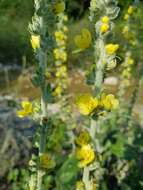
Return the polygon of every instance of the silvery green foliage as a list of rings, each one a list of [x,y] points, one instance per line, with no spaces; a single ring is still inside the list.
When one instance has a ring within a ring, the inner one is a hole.
[[[41,2],[43,1],[39,0],[35,0],[34,2],[35,12],[37,12],[40,8],[41,6]]]
[[[118,2],[114,0],[91,0],[90,9],[90,15],[89,19],[94,23],[95,23],[96,38],[95,47],[95,56],[96,68],[96,72],[95,77],[91,83],[95,84],[96,86],[97,91],[101,92],[102,83],[104,79],[104,73],[107,67],[108,68],[109,68],[108,65],[111,65],[110,63],[112,62],[112,69],[116,64],[116,55],[113,55],[107,56],[105,50],[105,44],[104,44],[108,36],[112,34],[112,31],[114,27],[114,23],[113,20],[118,16],[120,9],[118,6]],[[108,24],[109,25],[109,29],[108,31],[104,33],[101,31],[102,21],[102,17],[103,17],[105,16],[109,17],[110,21]],[[103,62],[106,62],[106,64],[103,64]],[[95,80],[96,82],[93,81]]]
[[[38,34],[38,30],[39,31],[41,27],[40,26],[40,18],[35,14],[32,18],[32,23],[29,24],[29,29],[30,33],[34,34],[32,33],[37,34]]]
[[[114,60],[115,56],[109,55],[107,55],[105,47],[106,38],[112,31],[114,24],[112,21],[114,19],[118,16],[120,10],[117,5],[117,1],[111,0],[92,0],[90,6],[91,4],[90,11],[90,15],[89,19],[94,23],[96,34],[95,32],[96,37],[94,45],[95,53],[95,62],[96,66],[95,73],[95,77],[91,77],[93,81],[89,81],[94,85],[94,92],[96,97],[100,97],[104,87],[103,86],[106,68],[108,64],[109,63],[113,60]],[[93,117],[91,123],[93,124],[90,126],[90,130],[92,129],[92,125],[96,128],[95,134],[93,136],[97,137],[93,139],[95,148],[99,155],[103,155],[102,154],[104,149],[103,145],[98,137],[101,135],[102,137],[101,125],[101,121],[96,119],[96,122]],[[98,186],[103,179],[103,177],[106,172],[103,166],[103,162],[102,157],[99,156],[99,157],[96,162],[97,169],[96,167],[93,171]],[[102,17],[106,16],[109,17],[109,22],[107,22],[107,23],[109,27],[105,33],[101,29],[102,24],[103,26]],[[89,188],[85,188],[86,190]]]
[[[104,0],[106,1],[103,0],[104,4],[104,7],[106,11],[106,14],[111,20],[117,18],[115,17],[119,17],[118,16],[120,9],[117,5],[118,5],[118,1],[116,0]]]
[[[31,34],[41,35],[41,44],[42,48],[47,49],[45,48],[49,48],[53,45],[52,44],[51,34],[54,28],[55,14],[54,16],[52,5],[53,7],[53,2],[50,0],[36,0],[34,1],[35,13],[33,17],[32,16],[32,21],[29,25],[29,30]]]
[[[35,87],[40,87],[42,91],[44,100],[47,102],[47,101],[51,102],[51,87],[49,91],[47,91],[47,87],[49,90],[49,83],[48,85],[46,79],[45,75],[45,71],[47,67],[47,65],[49,65],[53,64],[54,61],[53,56],[53,49],[55,42],[54,43],[53,32],[55,27],[54,24],[56,20],[56,16],[53,11],[53,3],[55,3],[51,0],[34,0],[34,14],[32,18],[32,22],[29,25],[29,31],[31,34],[32,35],[36,35],[40,36],[40,48],[39,48],[34,51],[36,60],[36,69],[34,74],[32,77],[32,82]]]
[[[106,15],[111,19],[109,20],[115,19],[118,15],[120,10],[121,9],[117,6],[118,2],[117,0],[91,0],[90,7],[90,20],[93,20],[94,16],[97,15],[101,16]]]

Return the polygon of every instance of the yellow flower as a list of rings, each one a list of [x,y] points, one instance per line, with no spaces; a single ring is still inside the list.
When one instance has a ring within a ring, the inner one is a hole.
[[[97,185],[94,181],[92,185],[93,190],[97,190]]]
[[[31,35],[31,41],[30,39],[32,47],[34,50],[35,50],[39,48],[40,48],[40,35]]]
[[[124,34],[128,34],[129,30],[129,27],[127,26],[126,25],[123,29],[122,33]]]
[[[67,60],[67,53],[66,52],[62,52],[61,55],[61,60],[64,62],[68,61]]]
[[[122,77],[124,78],[128,78],[128,80],[131,76],[130,70],[126,69],[122,72]]]
[[[101,26],[100,30],[102,33],[106,33],[109,29],[109,25],[107,23],[103,23]]]
[[[96,107],[97,109],[98,103],[98,102],[97,98],[92,97],[90,94],[82,94],[84,95],[80,95],[77,99],[76,103],[78,107],[80,113],[84,115],[88,115],[92,113],[93,112]]]
[[[127,20],[129,19],[129,14],[125,14],[124,19]]]
[[[56,40],[59,41],[65,40],[65,36],[63,32],[61,31],[56,31],[55,34]]]
[[[104,16],[103,18],[102,16],[102,23],[104,23],[108,24],[109,22],[109,17],[108,16]]]
[[[68,20],[68,16],[66,14],[63,19],[64,19],[65,22],[69,21]]]
[[[134,64],[134,60],[132,58],[128,58],[128,62],[127,60],[128,65],[133,65]]]
[[[58,50],[57,48],[53,50],[54,55],[55,59],[59,59],[60,57],[60,53],[59,48]]]
[[[86,131],[82,131],[79,135],[80,136],[76,137],[75,141],[77,145],[81,145],[80,146],[88,144],[91,139],[89,134],[88,131],[84,130]]]
[[[104,108],[108,110],[117,109],[119,105],[119,101],[117,100],[113,94],[109,94],[107,95],[103,94],[101,98],[101,104]]]
[[[33,107],[31,102],[27,101],[23,101],[21,104],[21,105],[23,109],[18,111],[17,110],[17,115],[21,118],[25,117],[32,114],[33,112]]]
[[[117,53],[115,52],[119,49],[119,45],[117,44],[108,44],[105,46],[106,52],[108,55],[113,55],[111,54]]]
[[[68,28],[65,26],[64,25],[63,30],[64,32],[68,32]]]
[[[134,7],[133,6],[129,6],[128,11],[127,9],[128,14],[132,15],[131,14],[134,12]]]
[[[58,96],[59,95],[62,93],[62,89],[61,86],[57,86],[54,91],[53,94],[54,96]]]
[[[86,144],[88,145],[84,145],[79,149],[77,149],[76,156],[77,154],[77,158],[80,162],[79,163],[79,167],[84,167],[93,162],[95,158],[95,154],[94,150],[91,146],[90,144]]]
[[[83,50],[89,47],[91,44],[92,39],[90,31],[88,29],[84,28],[83,30],[82,28],[81,34],[76,36],[75,36],[74,40],[77,47],[81,50]]]
[[[65,3],[62,1],[55,3],[53,7],[53,10],[55,14],[60,14],[60,13],[64,12],[65,8]]]
[[[56,73],[56,77],[60,77],[58,78],[62,77],[66,77],[67,75],[67,70],[66,66],[62,65],[64,66],[59,67]]]
[[[84,190],[85,188],[84,187],[84,183],[81,181],[77,181],[76,184],[76,190]]]
[[[52,78],[51,72],[48,70],[46,70],[45,73],[46,78],[48,79]]]
[[[62,62],[66,62],[67,60],[67,53],[64,51],[56,48],[55,50],[54,48],[54,56],[56,60],[61,60]]]

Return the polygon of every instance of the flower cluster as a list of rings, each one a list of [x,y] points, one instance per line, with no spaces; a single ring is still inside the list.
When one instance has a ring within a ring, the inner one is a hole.
[[[83,131],[82,130],[76,138],[75,137],[75,142],[78,147],[76,151],[76,155],[78,160],[79,160],[79,167],[83,167],[87,166],[87,165],[92,163],[95,158],[95,154],[94,150],[91,145],[91,138],[88,132],[89,131],[84,130]]]
[[[113,110],[118,108],[119,104],[118,100],[116,99],[114,95],[110,94],[107,95],[103,94],[102,94],[100,98],[96,98],[89,94],[82,94],[84,95],[80,95],[77,99],[76,103],[80,113],[83,115],[89,115],[93,114],[97,112],[97,110],[106,110],[108,111]]]
[[[84,183],[81,181],[77,181],[76,184],[76,190],[84,190],[85,188]]]
[[[123,85],[126,87],[130,86],[130,81],[131,77],[132,67],[134,63],[134,62],[133,58],[132,58],[130,53],[128,52],[127,51],[125,61],[122,66],[123,68],[121,76],[122,84]]]
[[[55,37],[57,45],[57,48],[54,49],[54,56],[56,61],[56,65],[60,65],[62,61],[63,63],[67,61],[67,54],[65,50],[66,48],[66,43],[67,37],[66,33],[68,30],[66,26],[65,27],[64,25],[63,30],[56,31],[55,33]]]
[[[102,16],[100,29],[101,33],[105,33],[108,32],[110,27],[109,22],[110,20],[108,16],[104,16],[103,18]]]
[[[134,59],[133,61],[131,53],[128,49],[126,54],[124,63],[122,65],[121,82],[121,89],[124,88],[129,87],[130,85],[130,81],[132,73],[131,74],[132,70],[132,66],[134,63]],[[125,21],[126,19],[126,24],[123,29],[122,32],[123,36],[127,41],[129,44],[127,45],[134,45],[136,41],[135,39],[135,35],[133,31],[131,31],[131,25],[129,21],[131,21],[131,15],[132,17],[135,11],[135,6],[129,6],[127,12],[124,17]]]
[[[134,35],[131,31],[130,26],[130,22],[129,22],[135,11],[135,6],[129,6],[129,7],[126,14],[125,14],[124,18],[126,21],[127,22],[122,31],[123,37],[131,42],[133,41],[134,37]]]
[[[77,181],[76,184],[76,190],[85,190],[85,183],[84,185],[83,181]],[[93,181],[91,181],[91,186],[92,190],[97,190],[97,184]]]
[[[102,51],[103,53],[105,48],[105,58],[102,59],[102,61],[105,65],[106,63],[106,69],[108,70],[113,69],[116,65],[116,53],[119,48],[119,44],[107,43],[106,45],[104,44],[102,48],[103,48]],[[111,22],[109,17],[105,15],[105,16],[102,17],[96,26],[98,28],[99,26],[99,30],[97,30],[99,34],[103,35],[109,32],[112,28],[112,22]]]
[[[134,7],[130,5],[128,8],[127,12],[124,17],[125,20],[128,20],[133,13],[134,13],[135,7]]]
[[[58,15],[59,21],[57,24],[57,31],[55,31],[56,48],[53,50],[55,61],[56,69],[55,74],[56,78],[55,85],[55,89],[53,93],[54,96],[60,96],[64,89],[66,89],[67,85],[67,67],[65,63],[66,63],[67,59],[66,45],[67,41],[67,35],[68,29],[66,25],[65,24],[67,21],[68,20],[67,16],[62,13]]]
[[[62,67],[58,67],[58,68],[55,75],[56,75],[56,81],[57,85],[53,93],[53,95],[56,95],[54,96],[59,95],[62,93],[63,89],[66,89],[67,85],[67,67],[64,65],[60,66]]]

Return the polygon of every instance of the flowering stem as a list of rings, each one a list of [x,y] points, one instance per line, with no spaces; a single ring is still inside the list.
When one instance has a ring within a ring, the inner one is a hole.
[[[95,16],[96,8],[102,12],[105,12],[104,20],[102,20],[102,16],[97,23],[94,23],[96,30],[97,39],[94,43],[94,50],[95,60],[94,64],[96,64],[95,77],[93,88],[94,93],[97,98],[100,98],[103,89],[104,75],[105,70],[107,62],[107,55],[105,45],[105,41],[106,37],[105,32],[109,32],[111,25],[110,27],[111,22],[110,18],[110,11],[112,12],[116,9],[115,13],[114,18],[111,17],[113,19],[117,17],[119,10],[116,5],[117,5],[117,1],[113,1],[113,6],[111,6],[110,2],[106,1],[98,0],[100,1],[91,0],[90,9],[90,17],[89,17],[91,21],[94,21]],[[100,128],[99,122],[101,121],[97,120],[95,122],[95,119],[91,118],[90,121],[90,127],[89,132],[90,134],[97,153],[101,153],[102,151],[102,147],[100,147],[100,143],[98,138],[94,136],[96,136],[99,132],[100,134]],[[83,175],[83,181],[85,186],[85,190],[93,190],[93,186],[92,182],[90,178],[90,166],[84,168]],[[97,171],[96,178],[96,179],[97,186],[101,178],[102,173],[101,175],[100,171]],[[95,161],[97,162],[99,166],[101,165],[99,160]],[[109,13],[109,17],[108,16]]]
[[[41,91],[41,109],[40,122],[39,143],[39,155],[38,159],[39,161],[41,155],[45,152],[46,144],[46,140],[47,120],[47,104],[48,102],[47,93],[47,82],[45,77],[45,73],[47,66],[48,61],[47,57],[48,53],[50,56],[52,52],[52,47],[50,50],[49,48],[47,40],[51,40],[50,31],[51,31],[50,24],[49,25],[46,23],[51,23],[51,20],[54,20],[54,16],[55,17],[51,11],[50,13],[52,5],[51,4],[51,0],[43,1],[45,0],[34,0],[35,10],[34,16],[33,17],[32,22],[29,26],[30,31],[33,36],[34,36],[34,40],[36,37],[36,42],[33,42],[33,46],[32,46],[35,52],[35,53],[37,61],[36,67],[37,65],[36,71],[38,74],[36,72],[36,76],[38,80],[38,83],[36,83],[36,87],[39,87]],[[42,190],[43,176],[45,175],[45,171],[38,166],[36,166],[37,170],[37,177],[36,184],[34,190]],[[47,13],[50,14],[51,17],[47,17]],[[47,10],[44,8],[47,7]]]
[[[105,65],[104,62],[106,58],[104,42],[104,39],[101,37],[100,37],[94,47],[95,49],[96,55],[97,53],[97,46],[98,48],[99,58],[96,65],[96,71],[95,75],[96,77],[94,83],[93,89],[96,96],[99,96],[101,93],[103,84],[104,74]],[[93,144],[95,144],[96,148],[96,151],[98,151],[97,149],[99,149],[99,143],[97,138],[95,143],[95,137],[98,132],[98,126],[97,121],[91,118],[90,125],[90,127],[89,132],[91,137],[93,141]],[[83,181],[85,185],[85,189],[87,190],[91,190],[93,189],[91,180],[90,179],[90,166],[85,168],[84,167],[83,176]]]
[[[83,177],[82,181],[84,182],[85,186],[85,190],[93,190],[92,183],[90,179],[90,166],[88,166],[84,168],[83,173]],[[92,139],[94,141],[96,134],[98,130],[97,129],[97,121],[96,121],[92,119],[91,118],[90,128],[89,132]],[[97,146],[99,143],[96,142]]]

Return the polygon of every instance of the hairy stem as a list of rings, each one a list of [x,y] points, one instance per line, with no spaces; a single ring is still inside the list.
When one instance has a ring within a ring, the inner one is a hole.
[[[104,44],[104,40],[101,38],[100,37],[96,45],[94,45],[98,47],[99,56],[99,60],[97,61],[96,68],[96,74],[95,72],[96,79],[95,77],[94,91],[97,96],[100,95],[100,94],[102,90],[103,83],[104,77],[104,73],[105,65],[106,57]],[[98,49],[95,46],[96,50]]]
[[[85,187],[85,190],[92,190],[92,188],[89,176],[91,175],[89,175],[90,173],[89,167],[85,167],[83,173],[83,179],[82,179],[84,183]]]

